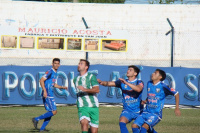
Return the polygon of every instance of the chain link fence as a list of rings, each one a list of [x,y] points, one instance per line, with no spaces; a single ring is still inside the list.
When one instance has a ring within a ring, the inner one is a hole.
[[[128,31],[129,35],[128,39],[127,52],[88,52],[88,60],[93,64],[120,65],[132,65],[130,64],[147,66],[166,67],[171,67],[171,35],[165,36],[166,32],[171,29],[165,18],[156,22],[139,22],[134,20],[134,18],[130,18],[126,17],[127,21],[123,21],[123,16],[116,22],[117,18],[114,19],[114,15],[106,20],[101,20],[101,15],[99,19],[92,19],[92,17],[86,17],[86,21],[88,25],[91,29],[103,29],[120,30],[124,30]],[[34,66],[38,66],[51,65],[52,58],[56,57],[61,58],[61,65],[77,65],[80,58],[86,58],[86,51],[67,51],[66,49],[62,50],[49,50],[27,49],[0,49],[0,57],[1,65],[11,65]],[[184,30],[179,28],[176,29],[176,23],[175,25],[174,50],[174,67],[187,67],[196,68],[200,67],[200,62],[199,53],[200,49],[199,45],[200,39],[200,33],[199,29]],[[40,25],[38,26],[50,27],[54,26],[58,27],[79,28],[85,28],[84,24],[80,16],[74,16],[72,20],[64,21],[56,21],[52,19],[51,21],[40,20]],[[21,20],[16,20],[14,24],[10,20],[9,23],[5,23],[5,14],[0,20],[1,26],[7,25],[12,26],[18,26],[24,25]],[[113,9],[120,8],[125,5],[110,5]],[[92,8],[96,8],[97,12],[100,11],[101,7],[96,7],[92,4]],[[177,25],[185,24],[186,25],[195,25],[191,23],[178,23]],[[24,15],[25,20],[28,19],[29,12]],[[73,14],[73,10],[69,10],[70,14]],[[81,8],[87,8],[88,5],[85,5]],[[64,17],[62,16],[58,14],[58,17]],[[13,17],[13,15],[9,15],[9,17]],[[37,20],[33,20],[33,22],[37,22]],[[132,8],[128,6],[126,7],[132,9]],[[74,4],[71,8],[75,7]],[[41,16],[38,17],[41,19]],[[123,15],[123,13],[119,15]],[[46,15],[45,13],[42,14]]]

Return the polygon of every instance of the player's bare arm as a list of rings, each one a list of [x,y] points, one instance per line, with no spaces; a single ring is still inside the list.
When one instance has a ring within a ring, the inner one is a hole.
[[[45,83],[44,83],[46,79],[47,78],[42,77],[40,80],[40,84],[42,88],[43,92],[43,97],[46,98],[47,96],[46,88],[45,87]]]
[[[62,89],[66,89],[67,91],[68,87],[62,86],[61,86],[55,83],[54,86],[56,88]]]
[[[179,94],[178,92],[175,96],[176,106],[175,111],[174,111],[176,116],[180,116],[181,114],[179,107]]]
[[[105,86],[109,86],[116,87],[116,85],[114,81],[102,81],[99,79],[97,79],[98,83],[101,85]]]
[[[121,78],[118,79],[123,83],[127,85],[132,89],[137,92],[141,92],[143,90],[143,86],[139,84],[140,85],[134,85]]]
[[[84,92],[91,93],[99,93],[99,86],[95,86],[91,88],[93,89],[87,89],[82,86],[80,86],[76,87]]]

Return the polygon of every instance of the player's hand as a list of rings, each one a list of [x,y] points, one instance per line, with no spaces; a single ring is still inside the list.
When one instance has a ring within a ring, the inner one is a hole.
[[[102,84],[102,81],[99,79],[97,79],[98,83],[101,84]]]
[[[126,80],[122,79],[124,78],[119,78],[120,81],[125,84],[127,83]]]
[[[46,98],[47,98],[47,92],[45,90],[43,93],[43,97]]]
[[[181,113],[179,108],[176,108],[175,111],[174,111],[176,116],[181,116]]]
[[[82,90],[84,93],[85,89],[83,86],[81,86],[76,87],[80,90]]]
[[[64,89],[68,90],[68,87],[64,87],[63,85],[62,89]]]
[[[142,105],[146,104],[147,101],[145,100],[143,101],[142,99],[141,104]]]
[[[102,82],[100,79],[97,79],[97,80],[99,84],[104,86],[103,80]]]

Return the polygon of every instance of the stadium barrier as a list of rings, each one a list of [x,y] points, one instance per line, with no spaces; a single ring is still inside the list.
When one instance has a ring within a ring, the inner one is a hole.
[[[0,86],[0,91],[2,95],[0,95],[0,104],[3,105],[17,104],[22,105],[33,105],[42,104],[42,99],[41,95],[42,89],[39,83],[39,80],[45,72],[47,70],[51,68],[51,66],[1,66],[0,68],[1,70],[2,80],[0,80],[1,88]],[[200,82],[199,69],[195,68],[172,67],[159,67],[167,73],[167,77],[164,82],[170,85],[171,88],[179,91],[180,97],[180,105],[200,106],[200,97],[199,92],[200,88],[199,84]],[[73,78],[78,74],[77,70],[77,66],[61,66],[58,72],[58,78],[57,83],[64,86],[68,86],[68,90],[60,90],[56,88],[54,89],[55,99],[58,104],[76,104],[76,89],[73,83]],[[116,81],[119,77],[126,78],[127,66],[98,65],[91,65],[90,70],[95,75],[100,79],[104,81]],[[121,103],[122,95],[121,89],[114,87],[106,87],[100,86],[100,93],[98,94],[98,98],[100,103]],[[143,99],[146,99],[147,93],[146,83],[150,80],[151,73],[153,73],[157,67],[139,66],[141,73],[137,76],[144,82]],[[168,96],[166,99],[165,104],[175,104],[175,100],[173,96]]]

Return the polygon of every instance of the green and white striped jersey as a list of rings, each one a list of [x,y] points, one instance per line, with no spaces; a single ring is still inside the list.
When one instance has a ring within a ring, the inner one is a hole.
[[[77,107],[99,107],[99,103],[97,97],[97,96],[98,95],[94,94],[83,92],[76,87],[78,86],[82,86],[87,89],[92,89],[92,87],[97,86],[99,86],[98,82],[96,78],[96,76],[91,73],[88,73],[88,71],[85,75],[76,77],[75,79],[74,77],[74,83],[76,88],[77,94]]]

